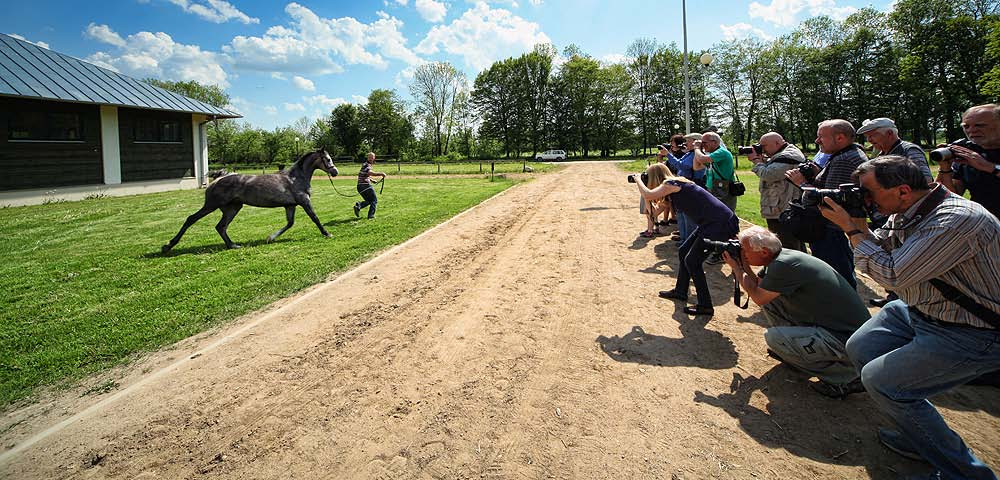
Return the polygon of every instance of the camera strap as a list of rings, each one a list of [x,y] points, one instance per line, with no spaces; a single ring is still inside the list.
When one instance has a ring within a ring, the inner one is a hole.
[[[741,288],[734,272],[734,286],[733,301],[735,305],[744,310],[748,309],[749,301],[750,300],[749,295],[743,305],[740,305],[742,294]]]

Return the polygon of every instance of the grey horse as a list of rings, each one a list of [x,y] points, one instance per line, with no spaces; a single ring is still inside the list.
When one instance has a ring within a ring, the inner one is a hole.
[[[323,148],[305,154],[288,168],[277,173],[260,175],[230,174],[222,177],[210,184],[205,192],[205,202],[202,208],[188,217],[178,233],[161,249],[163,253],[170,251],[179,241],[187,229],[196,222],[217,209],[222,210],[222,218],[215,227],[228,248],[240,248],[240,245],[233,243],[227,233],[227,228],[244,204],[259,207],[285,207],[287,224],[268,237],[269,242],[274,240],[294,224],[295,210],[296,206],[301,206],[317,226],[324,236],[331,237],[319,220],[312,207],[310,198],[311,188],[311,180],[314,170],[320,169],[335,177],[339,173],[330,156]]]

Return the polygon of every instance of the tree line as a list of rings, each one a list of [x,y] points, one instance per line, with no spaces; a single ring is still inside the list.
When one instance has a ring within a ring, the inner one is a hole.
[[[246,122],[220,121],[208,129],[212,162],[263,163],[283,161],[308,148],[322,146],[338,155],[362,156],[368,151],[405,160],[514,157],[558,148],[580,156],[612,156],[620,152],[645,153],[685,126],[685,56],[677,46],[642,37],[628,45],[623,62],[603,63],[571,44],[559,54],[551,44],[538,45],[530,52],[495,62],[470,81],[448,62],[428,63],[416,68],[409,88],[413,105],[409,105],[392,89],[373,89],[365,103],[337,105],[328,116],[311,122],[304,118],[271,131],[254,128]],[[825,119],[844,118],[857,126],[866,118],[893,117],[904,138],[925,145],[963,137],[959,117],[968,106],[1000,100],[1000,0],[899,0],[890,13],[863,8],[841,21],[822,16],[805,20],[791,33],[769,40],[751,38],[720,42],[704,51],[688,52],[691,129],[698,132],[715,125],[729,146],[750,144],[763,133],[774,130],[807,149],[814,142],[817,123]],[[204,87],[192,82],[153,82],[159,85],[222,107],[230,101],[218,87]],[[708,52],[715,61],[703,66],[697,59]]]

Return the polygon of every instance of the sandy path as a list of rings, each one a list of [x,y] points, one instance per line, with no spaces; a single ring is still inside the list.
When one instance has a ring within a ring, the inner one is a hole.
[[[512,189],[451,222],[337,279],[214,333],[186,342],[133,368],[113,401],[67,394],[5,416],[0,440],[7,451],[61,420],[96,404],[86,415],[0,462],[0,478],[393,478],[770,478],[894,478],[897,472],[917,472],[923,468],[882,449],[874,439],[874,426],[883,423],[864,394],[839,402],[813,394],[803,378],[764,355],[761,316],[754,306],[744,312],[730,305],[731,283],[727,267],[707,267],[718,311],[711,321],[689,318],[654,293],[672,286],[677,244],[661,237],[650,241],[636,237],[645,224],[635,210],[636,193],[612,164],[577,164]],[[952,425],[987,463],[1000,470],[1000,389],[967,387],[937,400]],[[192,354],[228,335],[233,338],[198,355]]]

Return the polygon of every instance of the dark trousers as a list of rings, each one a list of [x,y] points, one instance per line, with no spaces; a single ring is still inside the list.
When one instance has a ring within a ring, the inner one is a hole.
[[[793,235],[776,219],[766,219],[767,224],[767,228],[777,236],[781,242],[783,248],[785,248],[805,252],[805,244],[799,240]]]
[[[374,218],[378,201],[377,196],[372,185],[364,184],[357,184],[357,192],[363,197],[364,201],[359,203],[359,208],[369,207],[368,218]]]
[[[686,295],[688,291],[690,281],[693,280],[697,297],[697,306],[713,307],[709,288],[703,268],[703,263],[706,257],[702,235],[699,228],[695,228],[691,235],[685,239],[679,249],[679,265],[675,290]]]
[[[825,228],[824,236],[822,239],[810,243],[810,248],[813,256],[824,261],[836,270],[840,275],[844,277],[853,288],[857,289],[857,281],[854,272],[855,267],[854,263],[853,250],[846,236],[841,230],[837,229]]]

